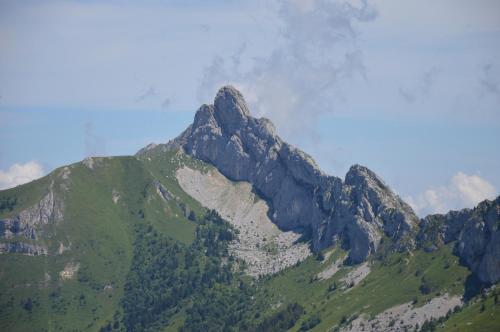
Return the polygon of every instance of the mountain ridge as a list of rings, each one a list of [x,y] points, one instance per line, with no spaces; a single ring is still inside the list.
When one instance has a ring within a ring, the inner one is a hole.
[[[256,119],[252,117],[242,94],[231,86],[225,86],[219,90],[212,105],[202,105],[196,113],[193,123],[179,136],[165,145],[167,150],[181,148],[188,154],[216,166],[224,175],[233,180],[250,182],[254,187],[271,205],[270,217],[278,226],[286,230],[311,227],[313,250],[319,251],[333,244],[339,243],[350,249],[349,258],[353,263],[359,263],[377,250],[382,236],[388,236],[394,239],[397,250],[409,250],[415,246],[409,234],[414,231],[418,219],[413,210],[387,187],[381,179],[365,167],[354,165],[346,175],[346,180],[325,174],[309,155],[297,148],[283,141],[277,134],[274,126],[271,121],[265,118]],[[369,196],[363,197],[361,187],[371,190]],[[137,155],[144,153],[144,148]]]
[[[407,205],[373,172],[364,166],[353,165],[343,179],[325,174],[307,154],[281,140],[269,120],[252,118],[246,105],[237,93],[226,87],[213,105],[203,105],[196,115],[194,123],[177,138],[166,144],[149,145],[134,156],[87,158],[81,162],[59,168],[39,180],[0,192],[0,330],[16,331],[86,330],[93,331],[288,331],[356,331],[361,327],[371,331],[429,330],[430,326],[449,330],[495,330],[500,325],[498,312],[500,198],[483,201],[477,207],[418,219]],[[408,224],[404,216],[414,216]]]
[[[254,189],[270,204],[269,217],[280,228],[286,230],[307,230],[309,226],[312,234],[312,249],[317,252],[334,245],[340,245],[349,252],[347,262],[354,264],[362,262],[378,251],[385,236],[390,239],[390,251],[410,251],[423,246],[432,216],[418,218],[412,208],[390,189],[381,178],[367,167],[357,164],[351,166],[344,179],[329,175],[322,171],[311,156],[280,139],[272,122],[266,118],[253,118],[242,94],[232,86],[224,86],[217,92],[213,104],[203,104],[196,113],[193,122],[177,137],[162,145],[165,151],[181,150],[191,156],[214,165],[222,174],[232,180],[250,182]],[[486,232],[476,232],[475,237],[456,234],[452,241],[467,239],[455,251],[467,266],[476,273],[482,282],[494,283],[500,280],[500,249],[493,242],[499,235],[498,227],[488,226]],[[462,224],[463,231],[467,217],[457,217],[465,212],[450,212],[446,215],[458,218],[445,217],[441,227],[448,228],[454,223]],[[470,246],[480,248],[475,250],[492,262],[492,268],[472,261]],[[476,218],[472,228],[493,224],[480,218]],[[149,146],[137,152],[136,157],[144,154],[153,146]],[[499,205],[497,198],[492,209]]]

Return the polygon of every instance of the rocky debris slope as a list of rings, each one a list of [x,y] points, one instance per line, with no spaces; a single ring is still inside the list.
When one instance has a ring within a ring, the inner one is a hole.
[[[456,240],[455,254],[460,257],[462,262],[470,268],[478,277],[483,282],[491,284],[500,280],[500,196],[492,201],[486,200],[480,203],[473,209],[464,209],[460,211],[452,211],[444,215],[441,214],[431,215],[421,220],[420,231],[417,237],[419,245],[427,251],[432,251],[443,245]]]
[[[243,96],[233,87],[227,86],[219,89],[213,105],[203,105],[197,112],[193,123],[180,136],[166,144],[165,149],[183,149],[186,153],[216,166],[220,172],[231,180],[248,181],[259,194],[263,198],[270,204],[269,217],[281,229],[287,231],[294,230],[311,231],[313,250],[318,251],[338,242],[349,250],[349,260],[354,263],[361,262],[377,249],[381,239],[384,235],[393,239],[397,249],[412,249],[414,244],[408,235],[413,232],[418,219],[409,206],[396,195],[372,172],[365,167],[353,166],[343,182],[340,178],[327,175],[320,170],[312,158],[300,150],[286,143],[278,136],[272,123],[264,118],[257,119],[251,116]],[[137,155],[146,154],[149,148],[144,148]]]
[[[320,280],[326,280],[331,278],[332,277],[339,271],[343,264],[343,257],[342,259],[338,259],[332,263],[326,268],[320,272],[316,275],[316,278]]]
[[[204,172],[184,166],[176,171],[176,177],[182,189],[206,207],[215,210],[235,227],[238,232],[236,241],[231,243],[229,249],[234,255],[247,263],[246,273],[254,277],[275,273],[308,257],[311,253],[308,244],[297,242],[301,235],[292,231],[284,232],[278,229],[276,225],[272,223],[267,214],[269,206],[252,191],[252,186],[247,182],[232,183],[215,169]]]
[[[410,303],[403,304],[390,308],[371,319],[365,315],[361,315],[339,330],[343,332],[354,331],[389,331],[393,332],[400,331],[412,331],[416,329],[417,325],[420,326],[426,321],[443,317],[457,306],[461,306],[463,304],[459,296],[442,295],[444,296],[437,297],[420,307],[415,307]]]
[[[371,270],[369,265],[368,262],[365,262],[355,268],[351,271],[343,278],[341,280],[346,286],[347,291],[353,290],[351,289],[356,286],[363,280],[367,277]]]

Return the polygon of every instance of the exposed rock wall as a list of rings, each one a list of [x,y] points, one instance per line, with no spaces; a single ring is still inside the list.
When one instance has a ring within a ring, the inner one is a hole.
[[[177,138],[166,145],[168,149],[182,148],[186,153],[216,166],[221,173],[233,180],[250,182],[254,188],[270,205],[269,217],[283,230],[311,230],[313,250],[320,250],[338,242],[350,249],[349,258],[353,263],[361,262],[371,253],[376,251],[381,238],[384,234],[394,239],[398,249],[412,248],[413,244],[407,235],[412,231],[418,220],[411,208],[402,201],[372,172],[362,166],[353,166],[347,175],[344,183],[340,178],[324,174],[309,155],[283,141],[277,134],[272,123],[264,118],[257,119],[252,117],[242,95],[232,87],[226,86],[218,92],[213,105],[203,105],[197,112],[193,123]],[[143,149],[137,154],[146,153],[148,149]]]
[[[15,239],[19,238],[33,241],[39,239],[44,226],[52,222],[60,222],[63,218],[63,209],[62,202],[56,198],[52,185],[49,191],[39,202],[15,215],[9,218],[0,219],[0,239]],[[33,255],[46,254],[48,249],[44,246],[26,243],[22,241],[8,241],[10,242],[0,243],[0,252],[4,252],[23,253]]]
[[[173,199],[174,199],[173,193],[172,195],[169,190],[162,185],[158,180],[155,180],[153,184],[155,187],[157,191],[157,192],[163,200],[168,201],[172,200]]]
[[[431,251],[436,249],[440,246],[456,240],[455,254],[461,258],[462,262],[470,268],[478,277],[482,281],[486,283],[497,283],[500,279],[500,196],[492,201],[487,200],[482,202],[474,209],[464,209],[460,211],[452,211],[444,215],[439,214],[428,216],[421,221],[420,230],[417,238],[420,246],[427,250]]]

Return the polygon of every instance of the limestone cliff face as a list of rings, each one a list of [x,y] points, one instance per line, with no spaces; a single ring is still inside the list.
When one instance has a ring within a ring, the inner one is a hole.
[[[9,218],[0,219],[0,253],[5,252],[25,253],[30,255],[47,254],[47,249],[43,246],[22,242],[24,241],[10,241],[4,242],[1,240],[21,239],[33,241],[38,240],[43,231],[43,227],[51,222],[60,222],[63,218],[63,209],[62,202],[58,200],[51,186],[50,190],[39,202],[28,208]]]
[[[62,204],[55,197],[52,187],[49,192],[36,204],[22,211],[13,217],[0,220],[0,238],[3,237],[8,239],[18,235],[22,236],[28,239],[36,240],[38,236],[37,232],[41,226],[46,225],[52,220],[57,221],[62,220]]]
[[[334,238],[339,235],[345,238],[344,242],[349,243],[350,254],[349,258],[357,262],[365,258],[369,254],[377,251],[379,243],[383,235],[395,240],[395,249],[400,250],[413,249],[415,244],[413,236],[418,219],[409,205],[405,203],[396,195],[390,189],[378,176],[367,168],[359,165],[353,165],[348,172],[342,187],[342,196],[335,206],[333,215],[329,224],[329,232]]]
[[[485,200],[473,209],[464,209],[460,211],[452,211],[444,215],[437,214],[428,216],[422,220],[420,230],[418,237],[419,244],[426,250],[434,250],[441,245],[454,241],[457,241],[455,249],[455,254],[461,258],[462,262],[470,268],[478,277],[482,281],[486,283],[495,283],[500,280],[500,196],[493,201]]]
[[[269,217],[283,230],[311,229],[312,233],[313,250],[320,250],[338,242],[350,250],[349,259],[354,263],[360,262],[377,249],[383,234],[393,239],[398,249],[410,249],[413,245],[412,241],[408,241],[408,236],[419,221],[412,209],[398,198],[373,172],[362,166],[353,166],[347,175],[345,180],[323,173],[310,156],[285,142],[278,136],[272,123],[264,118],[257,119],[252,117],[242,95],[234,87],[227,86],[220,89],[217,94],[213,105],[203,105],[197,112],[193,123],[178,137],[166,145],[167,149],[182,148],[186,153],[216,166],[221,173],[233,180],[250,182],[254,188],[270,205]],[[145,149],[137,154],[145,153]]]

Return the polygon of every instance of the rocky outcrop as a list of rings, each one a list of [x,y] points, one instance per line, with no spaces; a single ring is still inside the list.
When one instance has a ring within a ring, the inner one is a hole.
[[[362,166],[353,166],[346,177],[345,182],[339,178],[323,173],[310,156],[285,142],[277,135],[274,126],[268,119],[252,117],[242,95],[234,87],[227,86],[219,89],[213,105],[203,105],[197,112],[193,123],[178,137],[164,146],[162,150],[182,149],[188,154],[216,166],[221,173],[230,179],[250,182],[261,197],[267,201],[270,207],[269,214],[271,220],[283,230],[294,230],[311,231],[313,249],[317,251],[339,242],[350,251],[349,260],[355,263],[360,262],[377,249],[381,238],[385,235],[393,239],[398,249],[411,248],[413,244],[407,237],[419,220],[409,206],[404,203],[372,172]],[[146,148],[138,152],[138,156],[146,154],[150,149]]]
[[[4,238],[9,239],[18,236],[33,240],[37,239],[40,228],[52,221],[57,222],[63,220],[62,203],[58,200],[57,200],[53,191],[52,187],[47,194],[36,204],[22,211],[13,217],[0,220],[0,238]]]
[[[420,246],[429,251],[435,250],[440,246],[449,243],[453,241],[457,241],[454,251],[456,255],[460,257],[461,261],[473,271],[482,282],[492,284],[500,281],[500,196],[492,201],[486,200],[478,204],[477,208],[471,209],[464,209],[460,211],[452,211],[444,215],[439,214],[428,216],[421,221],[420,230],[417,238]]]
[[[158,194],[163,200],[168,201],[172,200],[173,199],[174,199],[173,193],[172,195],[169,190],[162,185],[158,180],[155,180],[153,183],[154,187],[155,187]]]
[[[215,169],[202,172],[185,166],[176,170],[176,177],[182,189],[207,208],[215,210],[225,219],[231,223],[236,231],[236,239],[229,244],[229,249],[231,253],[245,262],[245,269],[248,274],[254,277],[276,273],[305,259],[311,254],[309,247],[306,243],[299,241],[302,235],[291,231],[283,232],[271,221],[267,213],[269,209],[268,204],[259,198],[252,190],[252,186],[247,182],[242,181],[236,182],[230,181]]]
[[[349,259],[356,263],[365,259],[367,255],[376,251],[383,235],[395,240],[395,249],[400,250],[410,249],[414,247],[414,241],[412,235],[415,231],[415,226],[418,220],[411,208],[392,192],[388,186],[374,173],[365,167],[354,164],[349,170],[343,183],[341,196],[333,209],[333,214],[327,226],[327,237],[339,238],[349,248]]]

